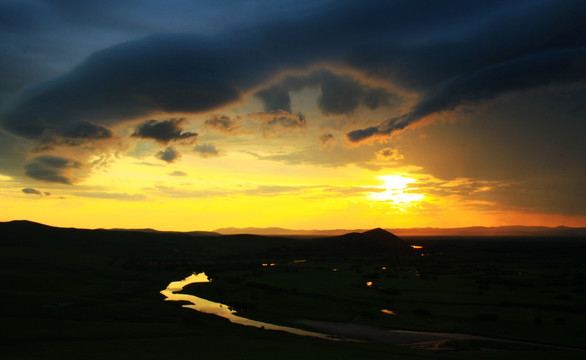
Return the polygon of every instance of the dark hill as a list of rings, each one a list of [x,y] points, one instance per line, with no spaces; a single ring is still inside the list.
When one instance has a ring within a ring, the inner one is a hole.
[[[11,246],[30,246],[40,249],[58,249],[62,252],[80,251],[93,254],[101,254],[129,259],[144,259],[157,253],[157,259],[201,259],[225,256],[262,255],[285,256],[295,254],[306,256],[313,253],[331,256],[375,255],[406,254],[412,250],[408,244],[390,232],[379,228],[360,233],[351,233],[339,236],[310,239],[292,239],[255,235],[219,235],[215,233],[205,233],[195,236],[191,233],[133,230],[121,230],[58,228],[27,221],[13,221],[0,224],[0,244]]]
[[[149,260],[165,261],[170,260],[207,260],[211,258],[228,257],[256,256],[277,253],[286,253],[288,248],[293,248],[297,240],[255,235],[219,235],[215,233],[206,233],[194,235],[193,233],[133,230],[119,230],[62,228],[49,226],[29,221],[12,221],[10,222],[0,222],[0,245],[18,248],[34,248],[48,255],[52,250],[61,253],[82,253],[98,256],[103,255],[116,258],[122,258],[130,262]]]
[[[19,231],[34,231],[47,230],[53,227],[42,224],[25,220],[15,220],[7,222],[0,222],[0,229],[6,230]]]
[[[362,237],[366,238],[367,239],[379,239],[379,240],[383,239],[387,241],[391,241],[395,242],[399,241],[400,243],[404,244],[403,240],[401,239],[397,236],[388,231],[381,228],[376,228],[371,230],[361,233]]]
[[[319,252],[328,252],[334,254],[360,255],[369,254],[401,254],[413,251],[409,244],[393,234],[381,228],[377,228],[361,233],[354,232],[343,235],[326,238],[314,239],[311,243],[311,250]]]

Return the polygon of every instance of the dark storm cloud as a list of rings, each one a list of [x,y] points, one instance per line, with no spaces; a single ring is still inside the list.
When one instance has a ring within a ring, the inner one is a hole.
[[[193,151],[199,154],[202,158],[213,157],[219,156],[219,152],[213,144],[198,144],[194,147]]]
[[[41,152],[54,149],[57,146],[77,146],[88,145],[92,142],[111,139],[115,136],[109,128],[86,121],[81,122],[72,124],[70,126],[63,128],[61,134],[52,134],[49,132],[43,134],[38,140],[38,143],[31,152]]]
[[[153,139],[162,144],[167,144],[172,141],[180,141],[189,144],[196,140],[198,133],[188,132],[183,132],[183,128],[180,126],[187,120],[184,118],[172,118],[165,120],[149,120],[142,124],[140,124],[132,135],[133,137],[148,138]]]
[[[2,116],[4,128],[16,134],[30,138],[37,138],[47,129],[60,134],[64,129],[81,120],[102,124],[111,124],[150,114],[155,111],[172,112],[197,112],[211,109],[238,99],[239,92],[230,79],[231,70],[227,69],[228,64],[220,58],[225,54],[210,42],[191,35],[160,35],[111,47],[95,53],[70,72],[58,78],[27,88]]]
[[[289,93],[289,91],[286,87],[278,85],[274,85],[266,89],[260,90],[254,94],[263,102],[265,111],[270,112],[282,110],[289,112],[291,112],[291,99]]]
[[[44,166],[56,169],[77,168],[81,168],[82,164],[76,161],[69,159],[61,157],[49,155],[42,155],[44,156],[39,156],[33,159],[33,161],[38,163]]]
[[[317,99],[319,107],[324,114],[349,114],[356,110],[363,101],[369,97],[369,105],[373,110],[381,103],[387,102],[384,98],[385,92],[380,88],[378,93],[380,94],[379,98],[370,94],[377,93],[369,89],[365,89],[357,82],[347,77],[341,77],[333,76],[326,79],[321,86],[321,97]]]
[[[263,23],[251,24],[209,36],[174,34],[157,35],[112,46],[94,53],[71,71],[23,90],[1,117],[4,128],[23,137],[37,138],[46,130],[61,134],[72,124],[85,120],[103,126],[159,112],[175,113],[208,111],[235,102],[243,94],[271,80],[283,70],[302,70],[312,65],[330,62],[354,68],[380,80],[423,94],[422,100],[407,114],[349,134],[353,142],[377,135],[386,135],[403,128],[434,112],[448,110],[462,103],[492,98],[505,92],[546,85],[552,82],[564,83],[583,80],[583,49],[586,44],[584,13],[586,5],[583,1],[453,1],[448,4],[421,0],[388,2],[336,2],[322,8],[316,6],[308,16],[273,18]],[[326,114],[346,114],[362,104],[372,108],[384,103],[386,97],[379,91],[365,91],[348,79],[336,77],[321,84],[322,90],[319,106]],[[283,88],[276,87],[269,93],[259,95],[268,110],[291,110]]]
[[[66,146],[75,147],[83,145],[83,141],[76,139],[65,138],[56,136],[52,136],[44,136],[40,139],[38,144],[30,151],[33,153],[38,153],[45,152],[50,150],[54,150],[58,146]]]
[[[353,131],[347,134],[350,141],[360,141],[373,136],[390,135],[393,131],[401,130],[426,116],[446,110],[452,110],[459,105],[492,99],[507,92],[518,91],[549,85],[559,85],[586,80],[586,47],[581,48],[557,50],[518,58],[484,68],[470,74],[464,74],[447,82],[433,91],[417,104],[411,112],[385,121],[376,126]]]
[[[23,188],[22,191],[23,193],[27,194],[43,196],[42,192],[36,189],[32,188]]]
[[[173,162],[181,157],[181,154],[174,148],[170,146],[165,149],[166,150],[160,151],[154,156],[157,158],[168,163],[172,163]]]
[[[93,52],[115,44],[137,39],[158,32],[179,33],[215,34],[229,27],[246,26],[258,20],[288,17],[293,18],[299,11],[307,11],[326,4],[332,0],[304,1],[300,0],[260,1],[169,0],[163,3],[158,0],[44,1],[5,1],[0,1],[0,83],[0,103],[25,86],[49,79],[64,73]]]
[[[70,138],[93,139],[105,139],[113,137],[113,132],[105,126],[100,125],[87,121],[82,121],[77,123],[73,124],[68,128],[64,128],[62,135]]]
[[[61,157],[49,155],[43,155],[32,159],[32,161],[25,165],[25,174],[34,179],[50,182],[54,182],[66,184],[73,184],[74,181],[71,173],[73,169],[81,169],[82,164],[73,160]]]
[[[35,58],[39,59],[39,54],[31,48],[31,35],[38,31],[42,31],[43,25],[51,22],[49,13],[47,9],[47,5],[39,2],[20,1],[22,2],[4,1],[0,3],[0,79],[0,101],[10,97],[10,95],[19,90],[25,85],[47,79],[46,75],[35,65]]]
[[[238,129],[239,127],[238,123],[238,119],[234,119],[228,116],[219,114],[215,114],[210,116],[205,120],[204,125],[206,128],[213,129],[226,133],[231,133]]]
[[[383,105],[388,105],[393,95],[383,88],[366,85],[350,75],[339,75],[327,70],[319,70],[306,75],[289,75],[276,84],[256,92],[255,96],[262,100],[266,112],[272,112],[281,110],[291,112],[291,103],[290,92],[302,90],[307,87],[320,87],[321,94],[317,101],[318,106],[323,114],[329,115],[352,114],[361,104],[373,110]]]

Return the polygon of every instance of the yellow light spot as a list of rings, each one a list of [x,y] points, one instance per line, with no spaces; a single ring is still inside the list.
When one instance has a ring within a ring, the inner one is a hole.
[[[424,247],[417,245],[412,245],[410,246],[414,249],[421,249]]]
[[[381,312],[389,315],[397,315],[396,313],[390,310],[386,309],[382,309]]]
[[[373,284],[373,282],[369,281],[367,283],[366,281],[366,286],[371,287]]]
[[[406,192],[407,185],[417,182],[416,179],[395,175],[387,175],[378,177],[378,179],[383,181],[383,185],[377,186],[382,191],[372,192],[367,195],[371,200],[387,202],[395,206],[399,207],[416,203],[422,200],[424,196],[421,194]]]
[[[388,268],[384,266],[380,268],[383,270],[386,270]]]

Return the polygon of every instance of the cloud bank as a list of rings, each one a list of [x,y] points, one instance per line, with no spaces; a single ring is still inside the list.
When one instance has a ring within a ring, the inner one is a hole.
[[[316,3],[303,2],[311,11],[294,12],[279,16],[259,17],[233,25],[215,26],[216,31],[188,31],[184,28],[144,37],[132,36],[131,24],[121,37],[104,38],[102,46],[75,66],[64,62],[42,74],[29,74],[30,70],[18,64],[17,52],[13,52],[2,58],[0,73],[7,81],[2,91],[10,91],[11,101],[2,104],[0,124],[5,131],[36,143],[35,154],[22,165],[27,176],[38,180],[68,184],[75,182],[75,172],[92,166],[87,155],[84,161],[72,159],[72,147],[109,142],[116,138],[116,128],[138,124],[131,136],[154,141],[166,147],[155,156],[169,164],[180,157],[174,145],[193,144],[198,137],[196,133],[184,130],[184,114],[216,114],[248,96],[254,96],[260,101],[264,111],[255,113],[263,133],[268,136],[284,131],[307,129],[307,118],[293,105],[291,93],[310,88],[320,89],[316,101],[320,113],[326,117],[349,116],[361,109],[379,110],[404,100],[391,88],[415,95],[412,105],[399,113],[346,131],[348,141],[358,143],[377,137],[386,138],[423,120],[465,105],[486,102],[504,95],[557,85],[583,84],[586,79],[586,39],[585,2],[577,0],[557,1],[466,1],[436,2],[412,0],[387,2],[376,1]],[[3,13],[15,15],[0,23],[4,29],[20,33],[23,38],[37,26],[51,24],[50,13],[28,3],[7,9]],[[204,124],[205,128],[229,134],[239,129],[238,118],[210,115]],[[28,86],[16,91],[19,78],[36,79]],[[108,5],[95,5],[113,23]],[[63,15],[72,4],[52,9]],[[103,148],[90,146],[85,152],[104,152]],[[76,25],[85,29],[92,27],[81,21]],[[29,10],[18,12],[18,6],[28,6]],[[324,138],[321,143],[331,143],[331,138]],[[99,22],[106,29],[113,25]],[[70,148],[62,153],[57,147]]]
[[[489,99],[502,93],[555,83],[583,81],[585,37],[577,36],[586,28],[579,16],[586,8],[582,1],[568,1],[562,6],[555,2],[478,2],[454,1],[449,5],[417,1],[374,2],[341,2],[328,9],[328,17],[317,11],[306,17],[262,23],[209,36],[190,34],[161,34],[119,44],[97,51],[72,70],[59,77],[25,88],[2,114],[2,125],[8,131],[27,138],[38,138],[47,130],[64,136],[81,121],[103,127],[157,113],[194,113],[212,110],[237,101],[246,92],[274,78],[283,70],[301,70],[315,64],[332,62],[356,69],[377,78],[425,94],[412,111],[398,118],[389,119],[374,127],[356,130],[347,134],[352,141],[388,134],[401,129],[431,113],[452,108],[464,102]],[[322,75],[297,80],[302,83],[318,82],[322,88],[320,107],[324,113],[339,114],[351,112],[359,103],[374,108],[385,102],[386,94],[378,89],[367,89],[347,78]],[[281,110],[292,112],[287,94],[292,85],[277,86],[257,93],[265,104],[266,111]],[[474,18],[485,26],[472,26]],[[542,36],[554,32],[555,37]],[[425,5],[426,13],[418,11]]]

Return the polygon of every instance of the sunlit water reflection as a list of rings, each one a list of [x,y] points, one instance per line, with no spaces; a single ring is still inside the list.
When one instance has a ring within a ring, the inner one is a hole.
[[[182,301],[190,303],[182,306],[188,308],[204,313],[216,315],[227,319],[233,323],[242,325],[249,326],[271,330],[282,331],[298,335],[315,337],[332,340],[338,340],[338,338],[330,335],[314,332],[252,320],[236,315],[236,311],[227,305],[204,299],[193,295],[182,294],[178,293],[186,286],[195,283],[206,283],[211,281],[205,273],[193,274],[183,280],[172,282],[168,285],[166,289],[159,292],[166,297],[165,301]]]
[[[236,311],[224,304],[213,302],[196,296],[178,293],[186,286],[195,283],[206,283],[211,281],[204,272],[191,275],[184,280],[172,282],[161,293],[166,297],[165,301],[182,301],[190,303],[182,306],[204,313],[213,314],[227,319],[233,323],[271,330],[282,331],[297,335],[308,336],[331,340],[370,341],[382,342],[419,348],[436,349],[445,345],[447,341],[461,341],[480,340],[540,347],[544,348],[583,351],[584,349],[508,339],[486,337],[467,334],[383,329],[361,324],[349,323],[334,323],[322,321],[305,320],[294,321],[319,330],[337,334],[339,337],[327,334],[309,331],[252,320],[236,315]],[[393,311],[386,309],[380,311],[389,315],[397,315]]]

